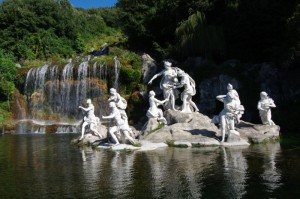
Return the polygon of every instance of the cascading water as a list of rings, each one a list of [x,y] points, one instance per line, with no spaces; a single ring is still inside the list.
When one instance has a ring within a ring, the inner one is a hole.
[[[25,84],[26,107],[28,111],[26,117],[22,116],[23,121],[29,121],[38,127],[25,130],[21,127],[22,131],[40,132],[45,132],[48,130],[39,125],[56,125],[56,132],[61,132],[63,128],[70,132],[74,132],[74,125],[78,125],[83,117],[83,112],[78,109],[79,104],[85,106],[85,103],[88,98],[92,99],[95,109],[95,114],[99,116],[103,114],[106,110],[106,99],[105,94],[107,91],[107,84],[118,86],[119,67],[120,63],[115,64],[115,70],[108,71],[107,65],[102,63],[96,63],[90,64],[89,61],[85,61],[77,65],[70,60],[69,63],[64,66],[50,65],[46,65],[36,68],[32,68],[28,71]],[[109,83],[111,75],[116,77],[113,82]]]
[[[119,88],[119,75],[121,66],[120,62],[116,56],[114,58],[114,62],[115,76],[114,87],[118,92]]]

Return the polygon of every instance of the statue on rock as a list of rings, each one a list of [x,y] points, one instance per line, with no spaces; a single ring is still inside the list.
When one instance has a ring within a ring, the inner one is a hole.
[[[109,128],[109,133],[112,137],[115,143],[116,144],[120,144],[120,143],[115,133],[118,133],[120,130],[124,135],[132,144],[136,144],[136,142],[133,137],[130,136],[130,135],[132,131],[129,126],[127,120],[123,119],[120,111],[117,107],[116,103],[111,101],[110,103],[109,101],[110,114],[107,116],[102,116],[103,119],[114,119],[116,126],[113,126]]]
[[[275,125],[271,118],[272,117],[271,112],[271,108],[275,108],[276,106],[273,99],[268,97],[268,94],[264,91],[260,93],[260,99],[257,106],[262,123],[268,125]]]
[[[84,137],[85,129],[87,125],[89,125],[91,130],[97,135],[101,138],[102,138],[102,135],[98,132],[96,127],[99,125],[100,125],[100,120],[99,118],[95,116],[94,111],[94,105],[92,103],[91,99],[87,99],[87,101],[86,101],[88,106],[89,107],[85,108],[81,106],[78,107],[86,112],[86,116],[84,117],[81,129],[81,136],[79,140],[82,140]]]
[[[167,122],[163,115],[163,111],[159,108],[158,109],[158,105],[160,105],[168,101],[168,99],[161,101],[155,98],[155,93],[154,91],[150,91],[149,94],[149,101],[150,107],[147,112],[147,114],[146,114],[148,118],[156,118],[159,123],[163,123],[163,124],[167,125]]]
[[[168,100],[167,103],[164,104],[166,110],[169,109],[176,110],[175,105],[175,101],[178,97],[179,92],[178,91],[176,88],[177,83],[178,85],[177,73],[176,68],[171,67],[172,63],[168,61],[164,61],[164,65],[165,69],[159,73],[153,76],[151,80],[150,80],[148,84],[152,84],[152,81],[158,77],[163,75],[163,76],[160,83],[160,87],[163,91],[164,99]]]
[[[220,123],[221,127],[221,131],[222,137],[221,143],[225,141],[225,134],[227,133],[229,139],[230,135],[231,134],[235,134],[233,135],[239,136],[239,131],[238,133],[235,129],[235,123],[239,123],[241,117],[244,112],[244,108],[241,104],[239,97],[239,96],[236,90],[234,90],[231,84],[228,84],[227,87],[228,93],[225,95],[219,95],[215,98],[220,101],[224,103],[224,107],[217,118],[219,119],[214,118],[213,121],[216,120]]]
[[[194,80],[186,73],[182,70],[178,68],[177,71],[178,76],[182,78],[181,79],[179,86],[177,86],[177,88],[184,87],[184,91],[181,94],[181,99],[183,103],[182,106],[181,111],[187,113],[196,112],[200,111],[199,110],[196,105],[192,100],[192,95],[193,97],[196,93],[196,85]]]
[[[108,100],[110,102],[115,102],[117,108],[119,109],[122,119],[126,121],[127,123],[128,121],[128,117],[125,111],[125,110],[127,107],[127,101],[118,93],[117,93],[116,89],[112,88],[110,90],[110,96]]]

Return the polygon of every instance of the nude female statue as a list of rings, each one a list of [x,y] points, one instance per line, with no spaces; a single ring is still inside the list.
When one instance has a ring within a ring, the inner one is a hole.
[[[200,111],[199,110],[196,105],[192,100],[192,95],[193,97],[196,93],[195,85],[195,81],[186,73],[182,70],[181,69],[177,69],[178,76],[182,78],[181,79],[179,86],[177,86],[177,88],[182,87],[184,87],[184,91],[181,94],[181,99],[183,103],[182,106],[181,111],[184,112],[188,113],[196,111]]]
[[[151,80],[150,80],[148,84],[152,84],[153,80],[155,79],[159,76],[163,76],[160,83],[160,87],[163,91],[164,99],[168,99],[167,103],[164,104],[166,109],[169,109],[176,110],[175,105],[175,101],[178,96],[178,91],[175,87],[178,82],[176,69],[172,67],[171,68],[172,63],[167,61],[164,61],[164,65],[165,69],[159,73],[153,76]]]
[[[222,111],[220,113],[218,117],[219,118],[219,122],[221,125],[221,130],[222,138],[221,142],[225,142],[225,137],[226,131],[229,135],[229,133],[233,133],[237,135],[239,135],[239,134],[235,129],[235,123],[239,123],[241,117],[244,112],[244,108],[241,104],[239,97],[239,96],[236,90],[234,90],[231,84],[228,84],[227,87],[228,93],[225,95],[219,95],[215,98],[220,101],[224,103],[224,107]]]
[[[150,91],[149,94],[149,101],[150,107],[147,112],[147,117],[150,118],[156,118],[158,122],[162,123],[166,125],[167,123],[166,119],[163,117],[163,113],[161,109],[157,107],[159,106],[158,105],[165,103],[167,100],[168,99],[161,101],[155,98],[155,93],[154,91]]]
[[[268,125],[275,125],[271,118],[272,117],[271,112],[271,108],[275,108],[276,106],[272,98],[269,98],[267,93],[263,91],[263,92],[260,93],[260,101],[258,103],[257,107],[259,111],[259,114],[261,118],[262,123]]]

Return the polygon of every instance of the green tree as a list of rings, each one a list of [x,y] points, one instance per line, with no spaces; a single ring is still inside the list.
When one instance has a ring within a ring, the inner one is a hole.
[[[176,29],[176,35],[178,39],[177,51],[183,56],[197,56],[201,55],[207,57],[217,57],[223,55],[225,50],[225,44],[223,32],[222,27],[215,25],[207,25],[204,13],[197,12],[197,13],[191,15],[187,20],[182,22]]]
[[[16,77],[16,69],[13,56],[4,52],[4,51],[0,49],[0,96],[3,96],[7,98],[4,100],[8,100],[8,104],[10,104],[10,97],[13,92],[15,88],[14,81]],[[0,100],[3,101],[4,99]]]
[[[5,0],[0,6],[0,48],[1,48],[13,53],[18,59],[48,59],[53,56],[69,57],[75,55],[75,53],[82,53],[85,48],[84,47],[85,42],[93,38],[105,33],[109,30],[106,25],[99,10],[95,9],[88,10],[76,9],[70,4],[68,0]]]

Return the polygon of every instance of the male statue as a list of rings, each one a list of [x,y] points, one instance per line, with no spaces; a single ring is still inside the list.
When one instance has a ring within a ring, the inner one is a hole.
[[[94,111],[94,105],[92,103],[91,99],[87,99],[87,103],[88,107],[86,108],[85,108],[81,106],[78,107],[86,112],[86,116],[84,117],[81,131],[81,135],[80,140],[82,140],[84,136],[85,128],[88,124],[89,125],[91,130],[97,135],[101,138],[102,138],[102,135],[98,132],[96,127],[100,124],[100,120],[99,118],[95,116]]]
[[[120,110],[117,107],[115,102],[109,102],[110,114],[107,116],[102,116],[103,119],[114,119],[116,126],[114,126],[109,128],[109,133],[113,139],[116,145],[120,143],[115,134],[116,133],[119,131],[124,134],[124,135],[132,144],[136,144],[136,141],[130,136],[130,132],[132,131],[129,126],[127,120],[126,120],[123,118],[122,118]]]

